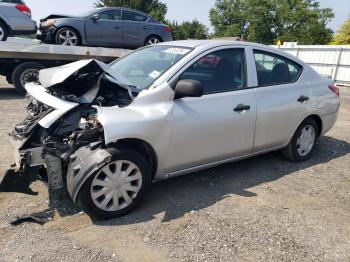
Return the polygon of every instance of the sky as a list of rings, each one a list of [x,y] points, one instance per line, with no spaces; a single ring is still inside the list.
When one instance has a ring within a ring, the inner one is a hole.
[[[188,20],[192,20],[195,18],[209,27],[210,27],[209,14],[209,10],[214,6],[215,0],[160,0],[168,5],[168,11],[167,18],[171,20],[176,20],[180,22]],[[56,13],[63,14],[76,14],[91,9],[96,0],[24,0],[32,10],[34,20],[38,21],[42,18],[50,14]],[[335,31],[336,31],[343,22],[347,19],[350,14],[350,0],[319,0],[322,7],[330,7],[334,10],[335,18],[330,22],[328,26]]]

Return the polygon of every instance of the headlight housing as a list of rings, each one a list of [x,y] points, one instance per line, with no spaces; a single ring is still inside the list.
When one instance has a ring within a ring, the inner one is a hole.
[[[47,28],[52,26],[56,21],[55,19],[49,19],[41,23],[42,28],[43,27],[47,27]]]

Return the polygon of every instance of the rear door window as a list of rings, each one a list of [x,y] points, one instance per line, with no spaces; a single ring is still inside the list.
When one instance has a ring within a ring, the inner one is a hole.
[[[148,17],[141,14],[129,11],[123,11],[123,20],[130,21],[144,22],[145,21],[149,18]]]
[[[254,50],[254,56],[256,65],[258,80],[258,85],[263,86],[283,84],[291,83],[297,81],[302,71],[302,66],[292,61],[287,58],[271,53],[258,50]]]

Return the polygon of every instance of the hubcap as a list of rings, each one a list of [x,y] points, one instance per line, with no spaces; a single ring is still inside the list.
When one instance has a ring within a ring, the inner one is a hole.
[[[137,196],[142,187],[142,175],[140,170],[136,164],[126,160],[117,160],[119,161],[112,162],[108,164],[97,173],[92,182],[91,187],[91,197],[95,205],[100,209],[106,211],[117,211],[125,208],[129,206]]]
[[[159,39],[157,38],[152,38],[148,40],[147,45],[151,45],[155,44],[160,43]]]
[[[24,87],[26,83],[27,84],[28,83],[37,81],[39,76],[39,70],[35,69],[28,69],[23,72],[20,78],[21,85]]]
[[[76,34],[73,31],[69,30],[64,30],[66,31],[63,31],[59,34],[58,39],[59,44],[61,45],[76,46],[77,44],[78,38]]]
[[[308,155],[311,151],[314,145],[316,137],[316,133],[315,128],[311,125],[306,125],[302,130],[297,140],[297,151],[300,156],[304,156]]]
[[[0,41],[2,41],[4,37],[4,30],[0,24]]]

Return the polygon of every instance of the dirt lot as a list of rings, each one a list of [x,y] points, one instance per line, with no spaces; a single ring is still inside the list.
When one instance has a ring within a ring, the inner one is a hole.
[[[34,180],[31,174],[22,177],[8,170],[13,160],[13,153],[7,138],[7,134],[15,124],[23,118],[25,101],[1,79],[0,86],[0,197],[0,261],[201,261],[350,261],[350,88],[342,88],[342,106],[339,119],[334,129],[319,141],[314,157],[305,163],[295,164],[283,160],[278,153],[273,153],[209,170],[154,184],[152,193],[144,205],[131,214],[123,218],[96,224],[78,210],[68,198],[63,203],[49,204],[47,190],[44,184]],[[55,219],[43,226],[27,223],[14,227],[9,225],[9,221],[17,216],[45,210],[55,208]]]

